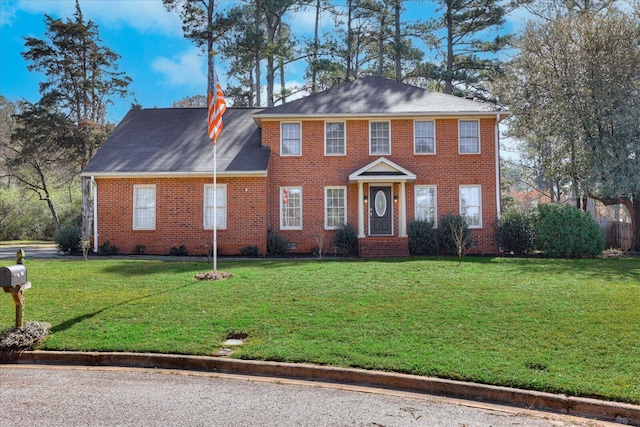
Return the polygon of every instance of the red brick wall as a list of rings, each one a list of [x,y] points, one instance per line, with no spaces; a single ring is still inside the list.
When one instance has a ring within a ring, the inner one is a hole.
[[[369,154],[369,120],[346,120],[347,156],[324,156],[324,120],[302,121],[302,156],[280,156],[280,121],[262,121],[263,145],[272,147],[268,175],[268,196],[269,204],[267,226],[296,244],[298,252],[307,252],[318,244],[313,236],[324,228],[324,186],[347,186],[347,208],[348,222],[357,227],[358,221],[358,184],[348,184],[348,175],[383,156]],[[494,236],[497,219],[495,179],[495,118],[480,118],[481,154],[458,154],[458,119],[436,119],[436,155],[414,155],[413,150],[413,119],[391,119],[391,154],[384,157],[417,175],[416,182],[406,184],[407,208],[407,223],[414,219],[414,185],[437,185],[438,218],[446,214],[459,214],[459,185],[473,184],[482,186],[482,228],[471,230],[479,253],[498,253]],[[280,230],[279,193],[281,186],[301,186],[303,195],[303,230]],[[394,205],[394,235],[398,234],[398,208]],[[330,249],[333,232],[326,231],[325,249]],[[393,184],[393,194],[399,194],[400,184]],[[365,233],[368,222],[365,214]],[[365,184],[364,195],[369,191]]]
[[[207,246],[213,243],[213,231],[203,227],[204,198],[204,185],[213,183],[213,178],[148,178],[108,179],[96,178],[98,189],[98,244],[102,245],[106,240],[116,246],[121,254],[129,254],[133,252],[136,245],[145,245],[145,254],[167,254],[170,248],[185,245],[190,255],[207,255]],[[257,245],[261,254],[266,253],[266,178],[218,178],[217,183],[227,185],[227,229],[217,231],[217,241],[221,254],[238,254],[241,248],[252,245]],[[156,230],[133,230],[133,185],[156,184]]]

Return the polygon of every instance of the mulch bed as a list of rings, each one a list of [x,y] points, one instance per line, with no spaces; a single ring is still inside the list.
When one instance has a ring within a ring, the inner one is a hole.
[[[211,271],[209,272],[199,273],[195,275],[195,278],[199,280],[224,280],[228,278],[232,277],[232,274],[228,272],[221,272],[219,271],[215,272]]]

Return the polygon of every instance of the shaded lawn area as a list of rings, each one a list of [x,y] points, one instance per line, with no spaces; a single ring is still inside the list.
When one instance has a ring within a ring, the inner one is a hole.
[[[27,260],[28,275],[33,287],[25,292],[25,319],[51,323],[52,329],[41,349],[152,352],[209,355],[215,353],[230,332],[247,332],[250,338],[231,357],[322,364],[401,372],[640,403],[640,259],[553,260],[467,257],[460,266],[454,258],[382,260],[277,260],[220,262],[218,269],[231,272],[234,278],[216,282],[195,281],[194,274],[212,269],[208,263],[117,259],[88,261]],[[13,325],[14,307],[8,294],[0,300],[0,330]]]

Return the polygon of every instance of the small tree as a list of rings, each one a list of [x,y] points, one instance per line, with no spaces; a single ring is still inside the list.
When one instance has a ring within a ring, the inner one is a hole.
[[[439,237],[439,243],[445,248],[449,254],[456,255],[461,259],[466,254],[472,243],[471,233],[465,219],[459,215],[446,215],[440,218]]]

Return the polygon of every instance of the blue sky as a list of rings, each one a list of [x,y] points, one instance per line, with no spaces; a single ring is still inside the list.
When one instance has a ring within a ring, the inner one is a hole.
[[[79,0],[85,20],[91,20],[98,26],[102,44],[121,55],[118,68],[126,73],[134,80],[130,88],[134,95],[126,99],[116,99],[114,106],[109,109],[109,120],[118,123],[126,113],[133,102],[138,102],[145,108],[170,107],[174,101],[198,94],[204,94],[206,90],[206,59],[193,43],[184,38],[178,14],[166,11],[161,0]],[[75,8],[75,0],[0,0],[0,94],[12,101],[23,98],[35,103],[39,99],[38,84],[44,76],[26,70],[28,64],[20,55],[25,50],[24,37],[45,38],[44,13],[48,14],[54,18],[72,18]],[[313,28],[313,12],[299,12],[291,22],[293,33],[299,36]],[[434,8],[427,2],[415,1],[408,3],[411,15],[428,13]],[[300,70],[290,69],[291,75],[301,75],[304,64],[299,63]],[[230,0],[222,0],[217,3],[223,8],[235,3]],[[218,72],[224,88],[226,82],[224,72]],[[218,63],[219,68],[224,68],[224,63]],[[326,24],[331,24],[327,17]],[[291,81],[292,86],[298,82]]]

